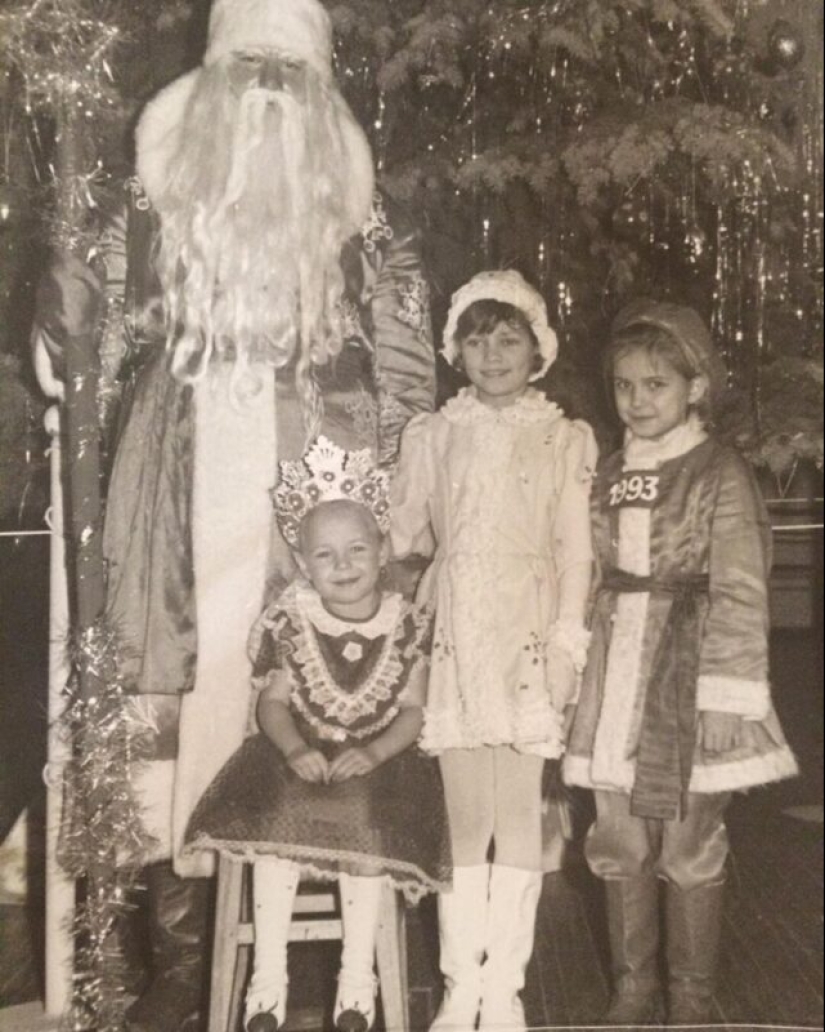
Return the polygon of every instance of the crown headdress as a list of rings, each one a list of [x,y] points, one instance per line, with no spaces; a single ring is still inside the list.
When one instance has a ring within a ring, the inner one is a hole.
[[[369,449],[347,452],[325,437],[320,437],[301,460],[280,462],[280,480],[272,495],[278,526],[285,540],[294,547],[298,546],[301,521],[317,506],[326,502],[346,500],[363,505],[371,512],[382,532],[388,532],[390,515],[389,496],[390,478],[387,472],[377,467]]]

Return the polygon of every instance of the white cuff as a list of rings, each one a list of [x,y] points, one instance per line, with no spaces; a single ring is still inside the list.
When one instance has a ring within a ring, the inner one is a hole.
[[[577,674],[581,674],[585,669],[592,634],[583,625],[571,620],[560,619],[552,625],[549,632],[547,645],[549,650],[556,649],[565,654],[571,661]]]
[[[759,721],[766,719],[769,714],[771,706],[770,689],[767,682],[753,681],[716,675],[701,675],[698,681],[697,696],[697,710],[703,712],[718,712],[738,715],[750,720]]]

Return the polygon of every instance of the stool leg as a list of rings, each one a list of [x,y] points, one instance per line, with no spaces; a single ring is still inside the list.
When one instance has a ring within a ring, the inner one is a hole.
[[[387,1032],[409,1032],[407,947],[405,911],[403,901],[390,884],[386,882],[382,904],[377,943],[377,958],[384,1018]]]
[[[221,856],[219,862],[215,926],[212,965],[208,1032],[226,1032],[230,1027],[230,1013],[238,954],[238,932],[242,894],[243,864],[228,857]]]

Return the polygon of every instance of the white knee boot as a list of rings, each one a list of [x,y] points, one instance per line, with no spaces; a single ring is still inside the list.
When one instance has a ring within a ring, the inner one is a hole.
[[[343,1032],[367,1032],[374,1025],[377,984],[374,972],[376,945],[381,903],[385,886],[385,879],[380,877],[359,877],[341,874],[339,879],[343,933],[342,957],[334,1015],[335,1027]]]
[[[445,993],[441,1008],[429,1032],[466,1032],[476,1027],[482,995],[482,966],[487,930],[488,905],[490,885],[490,866],[485,864],[471,867],[457,867],[454,871],[452,892],[440,894],[439,898],[440,966],[445,979]]]
[[[246,995],[243,1027],[246,1032],[276,1032],[283,1027],[286,1013],[288,980],[287,971],[287,947],[294,902],[299,882],[299,870],[293,863],[279,860],[257,860],[254,865],[253,884],[253,922],[255,939],[253,973]]]
[[[482,997],[479,1028],[486,1031],[526,1032],[524,1008],[519,995],[524,986],[526,969],[533,952],[536,914],[542,886],[542,874],[515,868],[494,865],[491,871],[488,928],[486,943],[487,959],[482,971]]]

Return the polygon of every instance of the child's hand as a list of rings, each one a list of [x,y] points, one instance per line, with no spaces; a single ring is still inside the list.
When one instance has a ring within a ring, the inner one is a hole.
[[[307,747],[292,754],[286,759],[291,770],[302,780],[315,784],[328,782],[330,778],[330,766],[325,756],[318,750]]]
[[[350,748],[341,753],[331,764],[329,770],[329,780],[333,782],[342,782],[351,778],[363,776],[375,769],[378,765],[367,749],[359,748]]]
[[[740,745],[742,732],[742,717],[738,715],[712,711],[700,712],[699,730],[703,749],[708,754],[718,754],[732,751]]]

